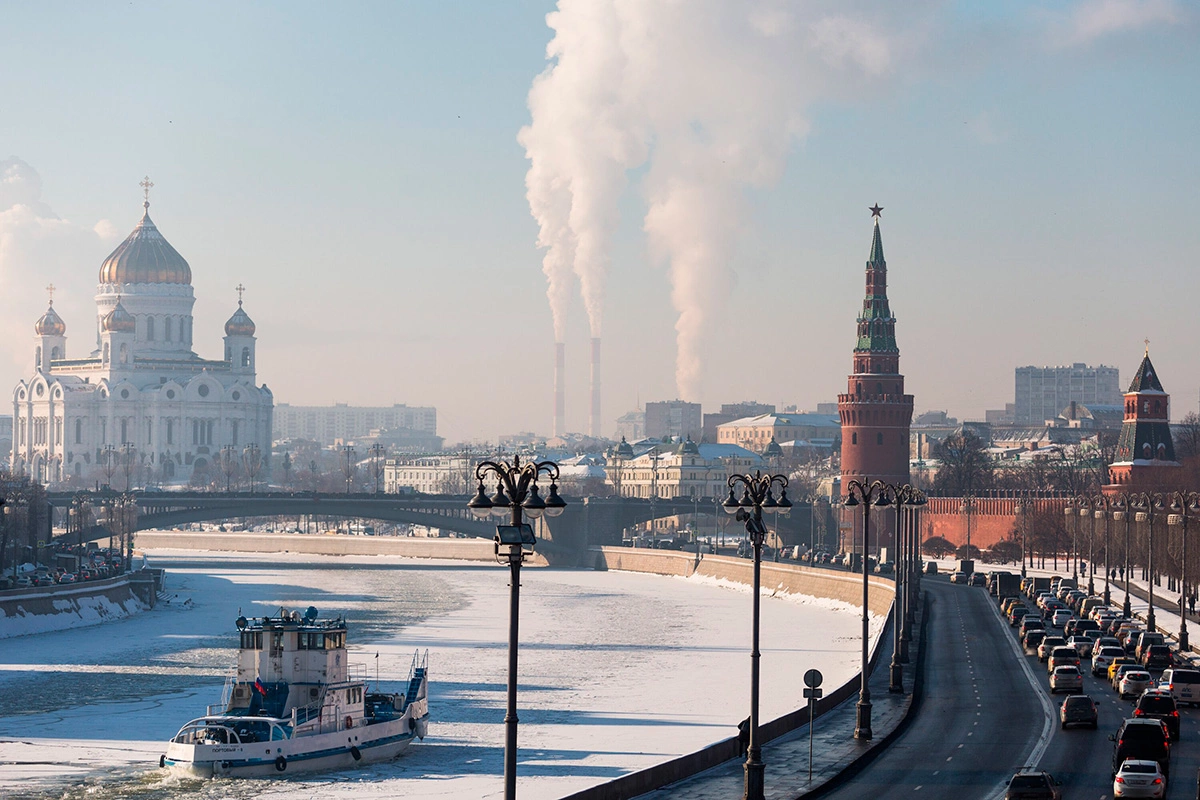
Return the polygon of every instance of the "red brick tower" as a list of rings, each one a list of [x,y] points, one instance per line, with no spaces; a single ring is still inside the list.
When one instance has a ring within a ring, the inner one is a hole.
[[[1149,357],[1147,344],[1146,353],[1128,391],[1124,394],[1124,417],[1114,461],[1109,467],[1109,484],[1102,488],[1107,493],[1130,491],[1152,491],[1173,488],[1182,480],[1181,465],[1175,458],[1169,423],[1169,396],[1164,390]]]
[[[870,257],[866,264],[866,293],[862,312],[857,320],[858,337],[853,356],[853,371],[848,378],[848,390],[838,398],[842,437],[841,454],[842,491],[845,495],[848,480],[855,479],[866,482],[878,480],[899,485],[909,482],[909,432],[913,409],[913,396],[904,393],[904,378],[899,372],[899,351],[895,337],[895,320],[890,310],[887,295],[887,274],[879,225],[879,214],[882,209],[876,205],[871,210],[875,220]]]

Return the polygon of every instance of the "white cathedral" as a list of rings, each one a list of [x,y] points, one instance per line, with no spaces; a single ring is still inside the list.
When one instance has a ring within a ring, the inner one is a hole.
[[[85,357],[69,358],[65,323],[53,307],[53,293],[47,311],[35,324],[35,363],[32,373],[14,387],[12,469],[48,484],[67,482],[88,486],[112,477],[116,488],[123,488],[126,465],[136,465],[133,481],[179,483],[216,476],[221,449],[232,445],[240,463],[244,447],[257,444],[267,474],[272,437],[273,396],[266,385],[256,386],[254,323],[242,307],[240,285],[238,308],[225,324],[224,359],[207,361],[193,352],[193,292],[189,263],[166,241],[149,217],[148,180],[145,211],[136,228],[100,265],[94,349]],[[116,459],[121,465],[115,478],[111,464]]]

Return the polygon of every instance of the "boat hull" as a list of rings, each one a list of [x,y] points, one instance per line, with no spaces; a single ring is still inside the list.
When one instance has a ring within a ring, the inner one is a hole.
[[[329,733],[308,735],[286,740],[238,744],[169,744],[161,766],[196,777],[281,777],[298,773],[342,769],[387,761],[395,758],[416,738],[424,738],[428,724],[428,713],[419,718],[406,715],[398,719]]]

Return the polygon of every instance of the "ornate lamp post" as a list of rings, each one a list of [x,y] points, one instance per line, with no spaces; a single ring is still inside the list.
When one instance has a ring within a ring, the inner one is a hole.
[[[903,638],[902,629],[906,627],[910,603],[908,588],[910,581],[908,566],[911,559],[910,545],[907,540],[912,526],[911,518],[906,512],[917,505],[918,492],[906,484],[893,490],[892,497],[896,515],[896,532],[897,552],[895,568],[896,581],[895,602],[895,612],[893,616],[893,651],[889,677],[889,692],[903,692],[903,664],[908,662],[908,640]]]
[[[1104,519],[1104,556],[1105,562],[1104,575],[1105,585],[1103,598],[1106,606],[1111,603],[1110,584],[1110,575],[1111,571],[1109,550],[1110,530],[1110,521],[1112,514],[1110,507],[1112,503],[1111,499],[1105,495],[1098,495],[1092,500],[1095,507],[1093,519]]]
[[[1137,523],[1148,522],[1148,557],[1147,566],[1148,588],[1148,598],[1149,602],[1146,622],[1148,629],[1152,631],[1156,631],[1154,603],[1154,529],[1155,511],[1163,508],[1161,497],[1157,493],[1140,492],[1133,495]]]
[[[1200,510],[1200,496],[1195,492],[1174,491],[1169,494],[1171,501],[1169,507],[1173,513],[1169,514],[1167,521],[1169,526],[1182,526],[1181,539],[1181,559],[1179,612],[1180,620],[1179,647],[1184,652],[1188,651],[1190,645],[1186,615],[1186,603],[1188,594],[1187,573],[1187,548],[1189,512]]]
[[[1072,564],[1073,576],[1076,586],[1078,586],[1078,562],[1076,546],[1076,537],[1079,525],[1078,521],[1077,510],[1072,501],[1064,509],[1065,516],[1071,527],[1071,552],[1070,556]]]
[[[520,457],[515,455],[511,464],[501,461],[484,461],[477,465],[475,473],[478,484],[478,492],[467,504],[473,513],[481,519],[491,515],[501,518],[510,514],[510,525],[498,524],[495,539],[495,551],[498,562],[510,566],[510,623],[509,627],[506,729],[504,772],[505,800],[516,800],[517,732],[518,719],[516,710],[520,569],[525,557],[532,555],[536,540],[532,527],[524,521],[524,515],[534,520],[545,514],[552,517],[561,514],[566,505],[557,492],[558,466],[552,461],[521,463]],[[551,481],[548,498],[542,499],[536,482],[541,474],[549,476]],[[490,498],[485,494],[484,479],[490,475],[496,476],[497,492]]]
[[[1122,613],[1125,618],[1132,618],[1130,586],[1131,574],[1130,552],[1131,548],[1131,530],[1133,518],[1133,512],[1131,508],[1134,500],[1129,493],[1119,493],[1114,496],[1113,504],[1116,510],[1111,513],[1114,521],[1125,523],[1124,550],[1124,598]]]
[[[1023,500],[1019,497],[1014,507],[1014,512],[1020,519],[1022,553],[1021,554],[1021,575],[1022,579],[1027,577],[1026,565],[1027,547],[1027,534],[1026,517],[1027,511],[1026,504],[1030,501],[1026,495]]]
[[[902,625],[900,635],[900,664],[909,663],[909,647],[912,637],[912,627],[915,622],[915,609],[918,601],[920,573],[919,560],[918,533],[919,521],[918,516],[919,508],[927,502],[924,494],[918,490],[913,489],[909,500],[905,502],[904,517],[908,520],[904,530],[904,543],[905,565],[903,591],[903,608]]]
[[[863,531],[862,544],[863,599],[862,616],[862,647],[861,684],[859,700],[856,706],[856,725],[853,738],[867,740],[872,739],[871,717],[872,705],[870,699],[868,641],[869,636],[868,615],[869,594],[868,573],[866,566],[866,556],[868,551],[870,508],[872,504],[883,507],[891,504],[887,495],[888,486],[877,480],[869,484],[862,481],[850,480],[846,488],[845,507],[862,506]]]
[[[1089,555],[1089,567],[1087,571],[1089,596],[1095,595],[1094,582],[1094,556],[1095,524],[1091,498],[1084,496],[1079,496],[1074,500],[1078,506],[1078,513],[1081,520],[1086,518],[1090,520]]]
[[[353,457],[356,449],[350,445],[346,445],[342,448],[345,459],[344,469],[346,481],[346,495],[350,494],[352,481],[354,473]]]
[[[745,765],[744,800],[764,800],[764,764],[761,758],[761,744],[759,740],[759,676],[760,580],[762,549],[767,532],[762,515],[763,508],[778,513],[788,513],[792,505],[786,494],[788,479],[784,474],[763,474],[758,470],[753,474],[734,474],[727,479],[729,494],[723,505],[728,513],[736,515],[737,520],[745,523],[748,538],[753,547],[753,597],[749,740]],[[741,500],[735,496],[735,487],[743,486]],[[780,496],[777,501],[772,490],[775,485],[779,486]]]

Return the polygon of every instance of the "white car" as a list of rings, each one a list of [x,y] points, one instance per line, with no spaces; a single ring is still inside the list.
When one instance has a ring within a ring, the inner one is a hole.
[[[1151,688],[1154,682],[1149,672],[1139,669],[1133,669],[1125,672],[1118,685],[1118,694],[1123,699],[1139,697],[1145,690]]]
[[[1073,612],[1068,609],[1061,608],[1053,612],[1051,619],[1051,626],[1062,629],[1068,621],[1074,617]]]
[[[1186,703],[1200,705],[1200,670],[1183,668],[1168,668],[1162,672],[1159,683],[1159,688],[1170,692],[1178,704]]]
[[[1093,640],[1082,635],[1073,635],[1068,641],[1068,645],[1074,647],[1082,658],[1090,658],[1093,650]]]
[[[1049,678],[1050,692],[1054,694],[1060,691],[1082,691],[1083,683],[1083,677],[1078,667],[1071,665],[1056,666]]]
[[[1094,676],[1107,676],[1107,672],[1109,667],[1115,658],[1123,657],[1126,655],[1122,647],[1116,646],[1103,646],[1094,652],[1091,663],[1091,671]]]
[[[1113,791],[1114,797],[1145,798],[1163,798],[1166,785],[1166,777],[1156,761],[1127,759],[1122,764],[1114,779]]]

